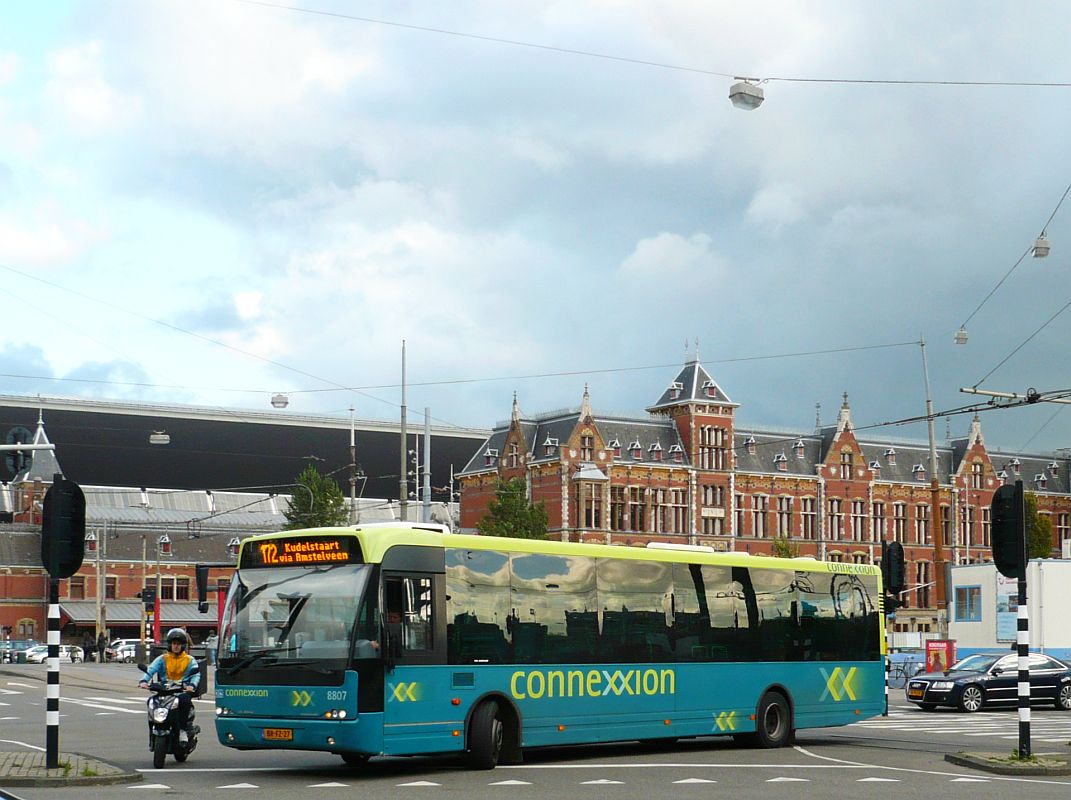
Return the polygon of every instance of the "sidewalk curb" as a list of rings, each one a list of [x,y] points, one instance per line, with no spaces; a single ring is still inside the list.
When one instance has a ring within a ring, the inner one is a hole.
[[[945,761],[959,766],[963,766],[1002,775],[1019,776],[1071,776],[1071,761],[1062,757],[1038,758],[1037,763],[1015,763],[1009,760],[1009,753],[983,752],[961,752],[945,755]]]
[[[144,779],[140,772],[127,772],[111,764],[90,756],[71,752],[58,753],[59,762],[69,765],[67,769],[60,768],[50,769],[45,768],[46,753],[40,751],[0,752],[0,787],[27,787],[36,788],[78,786],[97,786],[138,783]]]

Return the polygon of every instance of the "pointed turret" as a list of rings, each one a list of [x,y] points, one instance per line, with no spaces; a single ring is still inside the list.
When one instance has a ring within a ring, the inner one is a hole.
[[[839,414],[837,424],[837,433],[841,433],[845,431],[853,431],[850,408],[848,401],[848,393],[844,391],[842,405]]]
[[[516,390],[513,394],[513,401],[511,415],[511,423],[519,423],[521,415],[518,403]]]
[[[703,367],[697,359],[688,362],[671,382],[660,397],[647,411],[652,413],[691,403],[715,403],[722,406],[737,407]]]
[[[57,459],[53,450],[38,449],[29,451],[30,458],[25,468],[15,477],[13,483],[31,483],[37,479],[47,484],[51,484],[54,474],[62,472]],[[46,433],[43,418],[43,412],[39,410],[39,417],[35,434],[32,443],[36,445],[46,445],[51,444]]]
[[[585,384],[579,415],[582,420],[593,416],[589,393],[588,385]]]
[[[981,427],[980,419],[977,413],[976,413],[971,423],[968,435],[968,447],[977,444],[984,445],[984,438]]]

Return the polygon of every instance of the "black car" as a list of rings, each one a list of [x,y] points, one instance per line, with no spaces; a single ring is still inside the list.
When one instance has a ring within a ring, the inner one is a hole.
[[[956,663],[947,671],[914,676],[905,685],[906,699],[928,712],[940,706],[951,706],[965,712],[976,712],[983,708],[1018,707],[1018,658],[1016,654],[1003,651],[996,653],[978,653],[966,657]],[[1049,656],[1035,653],[1028,656],[1031,704],[1053,704],[1060,710],[1071,711],[1071,666]]]

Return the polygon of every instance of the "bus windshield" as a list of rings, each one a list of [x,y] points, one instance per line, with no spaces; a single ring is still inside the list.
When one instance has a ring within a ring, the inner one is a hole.
[[[378,622],[374,614],[374,597],[368,602],[365,596],[372,567],[363,563],[320,567],[295,567],[238,570],[232,583],[224,616],[218,676],[221,682],[248,682],[252,680],[274,683],[291,683],[291,671],[304,675],[298,680],[307,682],[312,675],[338,675],[349,666],[350,659],[376,657],[378,653]]]

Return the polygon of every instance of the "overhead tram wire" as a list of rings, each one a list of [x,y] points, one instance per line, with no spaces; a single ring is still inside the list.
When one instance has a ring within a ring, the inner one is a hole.
[[[1035,246],[1031,245],[1023,252],[1012,266],[967,317],[960,326],[962,330],[981,309],[1022,262],[1033,250]],[[1063,194],[1050,215],[1044,226],[1042,226],[1042,235],[1047,230],[1071,190],[1071,183],[1070,182]]]
[[[490,376],[417,382],[407,382],[407,387],[425,387],[526,380],[584,375],[610,374],[659,369],[672,369],[680,367],[679,363],[576,370],[503,376]],[[826,355],[913,346],[918,345],[917,340],[884,344],[868,345],[717,359],[704,359],[701,363],[706,365],[725,364]],[[113,381],[98,379],[67,378],[0,373],[0,377],[6,377],[19,379],[82,382],[121,386],[182,389],[204,391],[219,391],[263,394],[265,390],[215,387],[195,387],[179,385],[150,384],[139,382]],[[373,385],[288,390],[286,394],[313,394],[340,391],[354,391],[399,388],[401,384],[377,384]]]
[[[1071,299],[1016,347],[995,366],[971,387],[975,389],[1009,360],[1027,344],[1066,310],[1071,306]]]
[[[745,73],[737,71],[732,73],[571,48],[542,44],[521,40],[486,35],[328,11],[261,0],[233,0],[233,2],[273,9],[346,20],[510,46],[548,51],[553,53],[599,59],[675,71],[692,73],[734,80]],[[1071,82],[1001,81],[885,79],[824,78],[781,76],[770,76],[751,79],[762,83],[771,82],[877,85],[1010,87],[1071,88]]]

